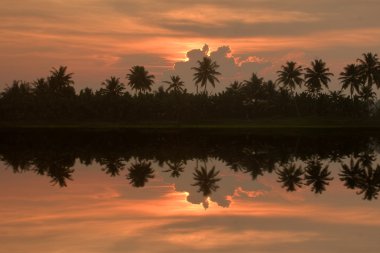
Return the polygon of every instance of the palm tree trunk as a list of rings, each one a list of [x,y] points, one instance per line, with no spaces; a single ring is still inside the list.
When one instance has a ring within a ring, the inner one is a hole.
[[[299,110],[297,102],[296,97],[294,97],[294,101],[296,109],[297,115],[299,118],[300,116]]]

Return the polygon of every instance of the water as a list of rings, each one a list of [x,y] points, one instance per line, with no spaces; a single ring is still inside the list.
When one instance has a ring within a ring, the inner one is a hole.
[[[34,132],[1,133],[0,154],[0,252],[68,252],[72,253],[103,252],[290,252],[379,252],[378,240],[380,205],[377,199],[380,188],[379,138],[376,134],[328,133],[255,134],[249,133],[206,133],[202,132],[160,133],[88,132],[72,131],[64,133],[55,131]]]

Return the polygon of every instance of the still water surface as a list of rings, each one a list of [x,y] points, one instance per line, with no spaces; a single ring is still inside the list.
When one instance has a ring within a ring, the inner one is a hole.
[[[0,252],[60,252],[64,253],[153,252],[373,252],[379,252],[380,203],[377,199],[380,188],[379,138],[373,135],[276,135],[181,133],[139,134],[131,133],[80,133],[60,134],[54,133],[23,133],[1,134],[0,155]]]

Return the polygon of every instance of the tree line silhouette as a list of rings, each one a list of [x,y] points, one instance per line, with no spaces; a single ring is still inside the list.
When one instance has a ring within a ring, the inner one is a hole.
[[[112,177],[124,176],[133,187],[142,187],[157,174],[157,169],[175,179],[181,177],[185,170],[192,170],[193,186],[206,197],[219,189],[223,176],[219,173],[220,169],[214,166],[208,168],[207,160],[216,159],[224,163],[232,171],[250,176],[253,181],[268,174],[276,173],[278,181],[286,191],[292,192],[305,186],[317,195],[323,193],[334,178],[331,174],[330,163],[338,164],[339,168],[338,178],[346,188],[354,190],[366,200],[377,199],[380,189],[380,165],[375,159],[380,146],[380,136],[371,137],[358,135],[338,135],[334,133],[317,135],[291,136],[269,136],[246,134],[210,134],[189,132],[179,133],[151,133],[139,134],[135,132],[122,133],[118,132],[63,132],[59,134],[55,131],[33,131],[33,134],[25,132],[11,134],[7,133],[0,134],[2,141],[0,145],[0,160],[15,173],[23,173],[29,171],[50,177],[52,184],[64,187],[70,180],[74,180],[75,165],[78,161],[84,165],[100,164],[103,172]],[[189,167],[189,161],[196,161],[196,167]]]
[[[380,87],[380,63],[377,54],[366,53],[354,63],[347,65],[339,75],[341,89],[337,91],[329,91],[332,74],[325,61],[318,59],[313,60],[308,68],[291,61],[285,63],[277,73],[278,77],[275,81],[265,80],[254,73],[248,80],[232,82],[224,91],[212,95],[208,94],[209,84],[213,87],[219,83],[219,76],[223,75],[218,71],[219,65],[208,56],[197,62],[198,66],[192,68],[196,90],[195,94],[187,92],[184,82],[179,75],[174,75],[156,90],[152,93],[155,77],[142,66],[133,66],[125,77],[134,94],[125,91],[126,87],[119,77],[112,76],[103,81],[99,90],[85,88],[76,93],[74,88],[73,73],[68,73],[66,66],[51,69],[48,78],[40,78],[30,83],[16,80],[2,91],[0,97],[0,118],[9,121],[78,121],[89,120],[134,122],[143,121],[185,121],[231,119],[253,119],[261,117],[276,116],[290,117],[295,116],[302,117],[315,116],[349,118],[379,117],[379,109],[376,105],[376,94],[373,89]],[[343,94],[346,89],[350,95]]]

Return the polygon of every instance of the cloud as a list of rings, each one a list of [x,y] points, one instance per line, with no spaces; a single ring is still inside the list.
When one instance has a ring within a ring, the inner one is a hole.
[[[193,79],[194,70],[191,69],[198,66],[198,61],[201,61],[205,57],[209,57],[219,65],[217,71],[222,74],[218,77],[220,84],[216,84],[215,89],[212,89],[212,92],[218,92],[222,90],[235,80],[239,80],[242,81],[249,78],[254,73],[258,73],[266,67],[270,66],[271,63],[261,58],[254,56],[238,57],[233,54],[229,46],[219,46],[216,50],[212,51],[206,43],[201,49],[192,49],[186,53],[187,60],[176,62],[172,70],[165,72],[163,76],[163,80],[169,79],[169,75],[179,75],[185,82],[187,90],[191,92],[195,92],[195,87]]]

